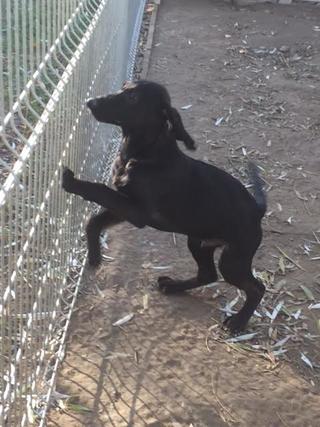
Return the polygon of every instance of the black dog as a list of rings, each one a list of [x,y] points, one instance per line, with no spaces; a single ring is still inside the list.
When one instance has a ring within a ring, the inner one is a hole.
[[[166,293],[176,293],[208,284],[218,280],[213,258],[215,249],[220,246],[224,247],[219,263],[219,268],[225,280],[246,292],[246,302],[239,312],[225,321],[231,331],[238,331],[244,328],[263,296],[265,288],[252,274],[252,259],[262,239],[261,220],[266,210],[266,199],[256,167],[249,163],[249,173],[253,186],[254,198],[240,182],[227,173],[215,167],[189,157],[179,149],[176,140],[182,140],[188,149],[195,149],[195,144],[184,128],[179,113],[172,107],[168,91],[158,83],[139,81],[135,83],[126,83],[120,93],[89,100],[87,104],[97,121],[121,126],[123,134],[122,146],[113,168],[113,181],[116,191],[102,184],[78,180],[70,170],[65,168],[63,174],[63,187],[67,192],[79,195],[87,200],[107,208],[91,218],[87,227],[87,234],[90,265],[97,265],[101,262],[99,235],[104,228],[126,221],[140,228],[148,226],[164,231],[188,235],[188,247],[198,266],[197,276],[187,280],[177,280],[166,277],[158,277],[159,288]]]

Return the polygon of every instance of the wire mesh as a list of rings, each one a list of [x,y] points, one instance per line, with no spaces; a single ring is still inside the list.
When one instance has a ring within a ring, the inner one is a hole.
[[[25,426],[38,421],[43,426],[58,366],[63,357],[66,333],[76,298],[86,258],[84,227],[91,210],[90,204],[62,191],[60,185],[62,164],[67,165],[83,178],[98,181],[108,180],[112,161],[118,148],[119,135],[113,127],[96,123],[85,107],[85,99],[117,89],[125,79],[131,78],[145,0],[0,0],[0,249],[0,335],[1,343],[0,366],[0,426]]]

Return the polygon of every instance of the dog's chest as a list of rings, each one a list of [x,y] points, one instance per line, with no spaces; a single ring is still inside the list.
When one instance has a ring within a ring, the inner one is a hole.
[[[128,162],[124,161],[119,155],[115,160],[112,167],[112,182],[116,188],[123,188],[127,186],[132,176],[133,169],[137,167],[138,163],[138,161],[134,159],[130,159]]]
[[[142,206],[144,210],[148,212],[154,224],[161,224],[165,222],[165,216],[163,213],[161,207],[166,204],[161,202],[166,198],[161,189],[161,192],[156,184],[162,181],[161,176],[159,177],[156,173],[156,179],[154,178],[153,169],[150,162],[132,159],[126,162],[118,156],[114,162],[112,169],[112,182],[119,192],[123,193],[137,202]]]

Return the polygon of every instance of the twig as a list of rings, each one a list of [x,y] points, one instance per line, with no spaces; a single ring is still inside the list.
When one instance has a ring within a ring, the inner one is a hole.
[[[222,410],[222,412],[226,412],[224,413],[229,417],[229,421],[232,423],[235,423],[239,421],[234,417],[228,408],[224,406],[217,394],[218,393],[214,390],[213,379],[213,375],[211,378],[212,393],[215,400]],[[222,415],[223,420],[229,424],[228,420],[221,414]]]
[[[269,232],[277,234],[284,234],[284,233],[283,231],[271,228],[265,230],[268,232]]]
[[[275,246],[282,255],[291,262],[295,265],[300,269],[303,271],[307,271],[301,266],[300,265],[300,264],[294,260],[289,256],[280,248],[277,246]]]
[[[314,232],[312,232],[318,244],[320,244],[320,241],[317,235],[316,236],[316,232],[312,231]]]
[[[209,341],[209,334],[207,334],[206,337],[205,341],[206,347],[209,353],[210,351],[211,353],[211,350],[209,346],[208,339]]]
[[[312,214],[308,206],[307,205],[306,201],[303,201],[303,204],[305,209],[309,216],[312,216]]]
[[[276,412],[278,417],[283,425],[287,427],[289,427],[289,425],[284,421],[279,412]]]

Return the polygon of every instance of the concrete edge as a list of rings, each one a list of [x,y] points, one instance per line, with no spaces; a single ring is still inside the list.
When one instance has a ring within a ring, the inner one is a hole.
[[[147,38],[145,50],[144,54],[144,58],[142,64],[142,69],[140,78],[145,80],[149,70],[149,69],[151,54],[156,23],[157,16],[161,1],[162,0],[155,0],[154,5],[154,9],[153,9],[150,21]]]

